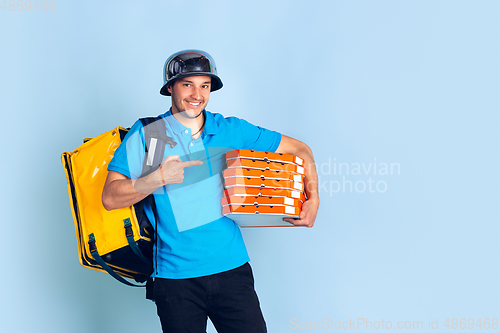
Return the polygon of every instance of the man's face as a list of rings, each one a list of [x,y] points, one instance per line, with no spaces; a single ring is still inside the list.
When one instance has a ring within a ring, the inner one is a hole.
[[[168,91],[171,93],[172,101],[172,114],[180,113],[187,118],[194,118],[200,115],[208,103],[211,89],[211,78],[208,76],[191,76],[176,80],[172,85],[168,87]]]

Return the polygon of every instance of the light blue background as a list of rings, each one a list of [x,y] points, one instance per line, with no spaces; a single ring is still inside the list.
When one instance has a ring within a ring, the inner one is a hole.
[[[76,240],[60,153],[74,150],[85,137],[93,137],[116,126],[129,126],[139,117],[164,113],[171,100],[160,95],[163,63],[168,55],[183,48],[206,49],[216,60],[225,87],[212,95],[208,110],[238,116],[304,141],[313,149],[322,180],[321,205],[315,228],[243,230],[252,262],[257,289],[270,333],[299,331],[290,321],[357,320],[403,322],[439,320],[439,332],[450,332],[443,325],[446,318],[499,318],[499,138],[498,129],[500,57],[498,42],[500,5],[499,1],[361,1],[160,1],[144,3],[137,1],[55,1],[55,11],[0,11],[0,99],[2,124],[1,151],[0,332],[70,332],[160,332],[154,304],[144,299],[144,291],[124,286],[107,275],[82,268],[78,262]],[[391,175],[334,175],[333,163],[399,163],[400,173]],[[351,182],[383,181],[388,186],[386,192],[329,191],[344,176]]]

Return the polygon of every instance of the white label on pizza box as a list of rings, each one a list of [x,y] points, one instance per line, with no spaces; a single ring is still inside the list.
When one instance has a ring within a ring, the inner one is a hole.
[[[301,174],[304,174],[304,168],[300,166],[297,166],[297,172]]]
[[[294,204],[294,200],[292,198],[284,197],[284,203],[287,205],[292,205]]]
[[[300,165],[304,164],[303,163],[303,161],[300,157],[296,156],[295,155],[296,161],[296,163]]]
[[[291,191],[291,195],[294,199],[295,198],[299,199],[300,197],[300,192],[296,191]]]
[[[294,183],[293,187],[296,189],[301,190],[303,189],[302,184],[303,183],[294,182],[293,185]]]
[[[295,207],[287,206],[285,208],[285,213],[288,214],[294,214],[295,212]]]

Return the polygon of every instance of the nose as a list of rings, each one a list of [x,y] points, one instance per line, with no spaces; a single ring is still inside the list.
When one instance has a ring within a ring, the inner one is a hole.
[[[201,95],[201,88],[199,87],[193,87],[193,88],[192,92],[191,97],[196,99],[196,100],[200,99]]]

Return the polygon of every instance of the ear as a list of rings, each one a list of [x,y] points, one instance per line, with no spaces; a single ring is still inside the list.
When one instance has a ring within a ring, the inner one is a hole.
[[[167,91],[171,94],[172,94],[172,85],[168,85],[167,87]]]

